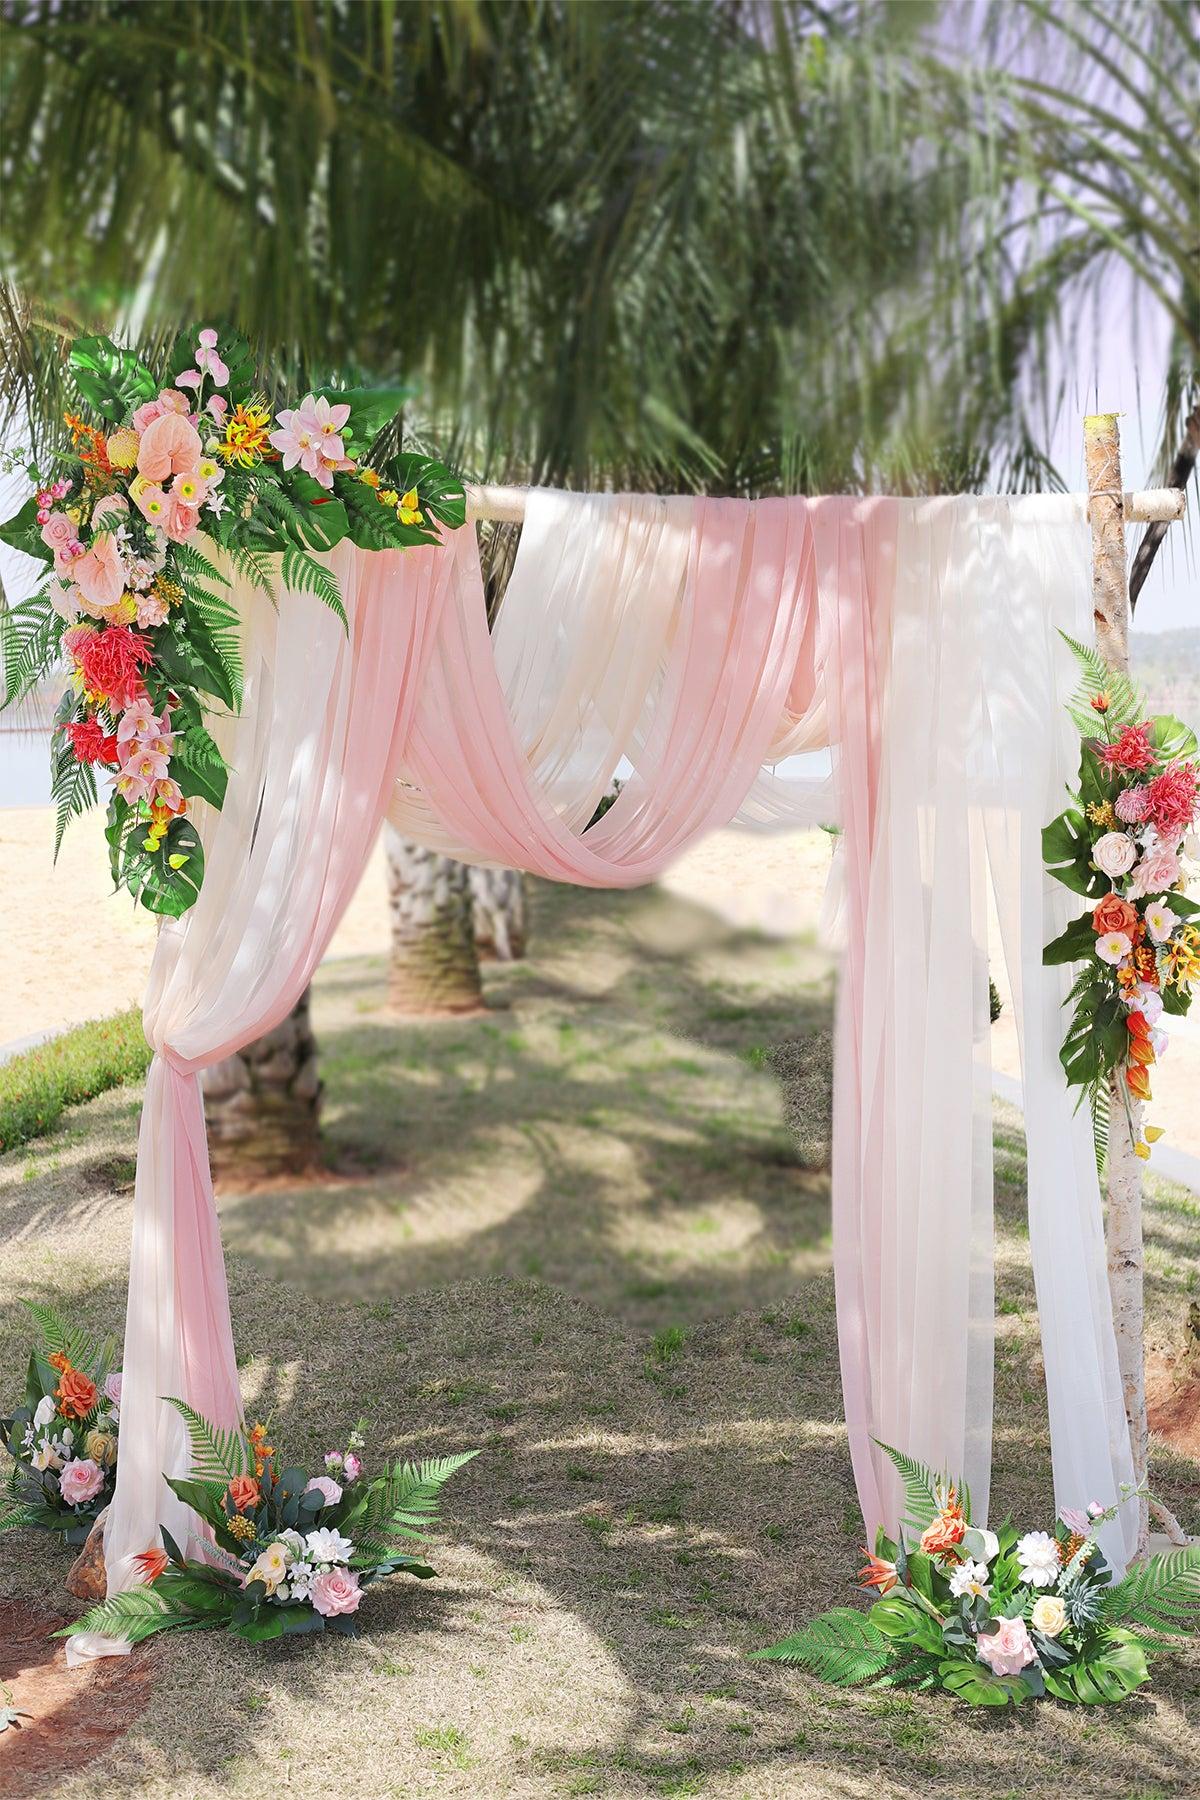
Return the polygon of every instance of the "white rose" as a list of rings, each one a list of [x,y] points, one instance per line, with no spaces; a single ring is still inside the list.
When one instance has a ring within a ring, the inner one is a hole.
[[[1128,872],[1136,859],[1136,848],[1134,842],[1125,832],[1108,832],[1098,840],[1093,848],[1093,860],[1102,872],[1110,878],[1114,879]]]
[[[1067,1621],[1066,1608],[1061,1598],[1053,1595],[1044,1595],[1037,1600],[1032,1610],[1031,1619],[1034,1629],[1045,1636],[1053,1638],[1059,1635],[1065,1627]]]
[[[1044,1532],[1033,1532],[1027,1534],[1018,1541],[1016,1552],[1020,1567],[1021,1579],[1034,1587],[1052,1587],[1057,1579],[1060,1567],[1056,1540]]]
[[[56,1406],[53,1396],[47,1395],[40,1399],[33,1415],[33,1424],[35,1428],[42,1428],[51,1422],[56,1416]]]

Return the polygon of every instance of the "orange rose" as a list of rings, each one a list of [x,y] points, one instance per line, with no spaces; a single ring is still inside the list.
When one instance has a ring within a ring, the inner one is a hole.
[[[924,1531],[920,1540],[920,1549],[931,1556],[941,1556],[951,1560],[958,1560],[956,1547],[963,1542],[966,1531],[966,1521],[961,1508],[952,1500]]]
[[[1139,923],[1139,915],[1134,907],[1114,893],[1108,895],[1095,907],[1092,917],[1093,929],[1099,937],[1112,932],[1121,932],[1132,935]]]
[[[60,1382],[56,1393],[62,1417],[83,1419],[96,1405],[98,1391],[95,1382],[89,1377],[68,1365],[62,1370]]]
[[[228,1497],[237,1511],[243,1513],[256,1507],[260,1498],[259,1482],[253,1477],[244,1474],[230,1481],[227,1491]]]

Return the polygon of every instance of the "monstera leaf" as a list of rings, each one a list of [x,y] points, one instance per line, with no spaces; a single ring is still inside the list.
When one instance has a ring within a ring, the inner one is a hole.
[[[1073,1665],[1066,1669],[1049,1672],[1045,1675],[1046,1690],[1061,1700],[1091,1705],[1115,1703],[1125,1698],[1150,1678],[1144,1653],[1131,1632],[1111,1631],[1084,1648]]]
[[[105,336],[77,338],[70,349],[69,361],[75,385],[83,399],[107,422],[113,425],[121,424],[134,409],[154,397],[159,388],[154,375],[133,352],[121,349]]]
[[[1098,898],[1108,890],[1109,884],[1100,872],[1091,866],[1091,838],[1083,812],[1073,807],[1067,809],[1042,830],[1043,859],[1050,873],[1074,892]]]

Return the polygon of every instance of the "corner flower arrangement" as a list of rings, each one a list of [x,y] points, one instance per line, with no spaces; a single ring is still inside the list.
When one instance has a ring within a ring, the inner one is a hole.
[[[281,1462],[263,1424],[227,1432],[215,1428],[180,1400],[171,1400],[187,1424],[192,1450],[192,1473],[186,1478],[167,1478],[171,1488],[211,1529],[211,1542],[197,1538],[182,1548],[160,1526],[161,1545],[148,1546],[138,1559],[143,1584],[110,1597],[58,1635],[96,1631],[138,1641],[169,1628],[217,1627],[253,1642],[325,1630],[352,1635],[363,1595],[373,1583],[395,1572],[428,1579],[436,1572],[424,1561],[425,1532],[436,1517],[441,1487],[478,1452],[387,1467],[368,1477],[362,1460],[364,1420],[350,1435],[346,1449],[326,1454],[323,1471],[315,1475]]]
[[[441,463],[389,450],[370,461],[406,397],[403,389],[321,389],[306,395],[298,407],[271,407],[244,339],[206,326],[183,331],[160,373],[102,336],[76,340],[68,360],[79,403],[64,415],[65,436],[46,467],[27,465],[35,492],[0,529],[0,538],[46,565],[37,593],[0,615],[3,705],[14,704],[65,665],[68,679],[52,735],[52,795],[57,808],[56,854],[67,822],[98,801],[98,781],[108,782],[106,834],[113,878],[153,912],[177,916],[193,904],[203,879],[203,847],[189,808],[196,799],[220,808],[229,771],[205,719],[241,706],[242,670],[235,577],[269,593],[288,589],[312,593],[345,619],[338,584],[322,556],[346,537],[364,550],[396,549],[439,541],[439,527],[463,524],[466,504],[461,484]]]
[[[880,1596],[867,1613],[848,1607],[833,1608],[787,1639],[753,1655],[798,1664],[832,1685],[941,1687],[972,1706],[1007,1706],[1049,1696],[1068,1703],[1101,1704],[1120,1701],[1149,1679],[1147,1656],[1180,1647],[1185,1634],[1200,1625],[1200,1546],[1155,1556],[1117,1583],[1095,1539],[1098,1528],[1117,1514],[1119,1506],[1064,1509],[1051,1531],[1019,1532],[1007,1519],[995,1533],[972,1525],[968,1490],[883,1444],[902,1478],[908,1516],[896,1542],[881,1530],[859,1578],[861,1587]]]
[[[1131,680],[1107,669],[1093,650],[1066,638],[1082,670],[1081,686],[1068,707],[1082,737],[1079,784],[1071,805],[1043,830],[1043,856],[1053,877],[1091,902],[1090,908],[1043,950],[1044,964],[1083,964],[1065,1002],[1073,1014],[1060,1054],[1067,1079],[1090,1103],[1099,1166],[1103,1169],[1109,1134],[1109,1082],[1116,1077],[1134,1150],[1145,1161],[1162,1130],[1150,1124],[1140,1130],[1135,1104],[1152,1100],[1151,1070],[1168,1049],[1162,1015],[1187,1013],[1200,971],[1200,904],[1187,896],[1189,875],[1200,862],[1200,775],[1195,734],[1173,715],[1146,718],[1144,702]]]
[[[67,1544],[81,1544],[113,1493],[118,1452],[121,1374],[112,1368],[112,1344],[96,1345],[84,1332],[65,1323],[51,1308],[32,1304],[28,1309],[41,1330],[41,1341],[30,1353],[24,1401],[11,1415],[0,1420],[0,1440],[14,1462],[0,1500],[0,1532],[32,1526],[60,1533]]]

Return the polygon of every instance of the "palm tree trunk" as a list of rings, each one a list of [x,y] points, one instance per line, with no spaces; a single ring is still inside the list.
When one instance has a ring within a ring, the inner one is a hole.
[[[289,1015],[271,1031],[201,1074],[213,1177],[218,1184],[241,1185],[275,1177],[308,1173],[321,1164],[319,1119],[322,1088],[310,1015],[310,992],[307,988]]]
[[[520,959],[525,955],[527,922],[525,882],[521,872],[509,869],[485,868],[470,866],[468,872],[475,945],[480,959],[507,962]]]
[[[472,920],[472,902],[467,865],[406,839],[389,824],[385,828],[392,941],[389,977],[389,1001],[393,1009],[406,1014],[452,1014],[481,1008],[483,997]]]

